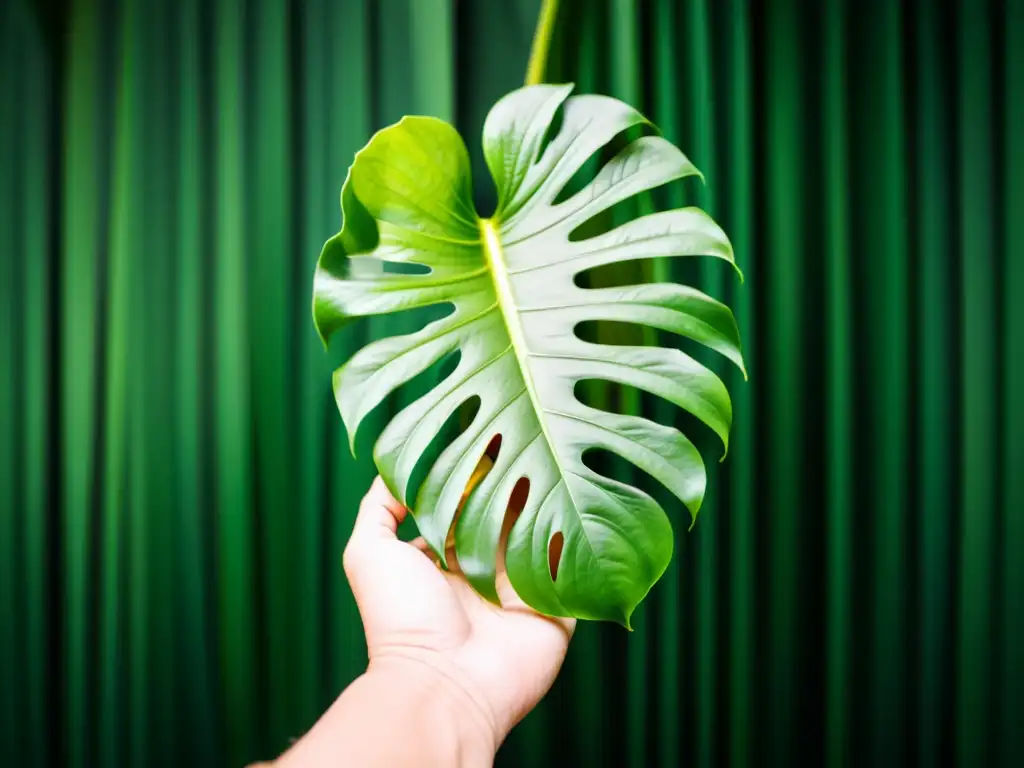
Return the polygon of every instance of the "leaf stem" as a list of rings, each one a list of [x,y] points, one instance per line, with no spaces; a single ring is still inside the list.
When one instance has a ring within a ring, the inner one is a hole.
[[[557,12],[558,0],[543,0],[534,37],[525,82],[526,86],[538,84],[543,82],[555,19]]]

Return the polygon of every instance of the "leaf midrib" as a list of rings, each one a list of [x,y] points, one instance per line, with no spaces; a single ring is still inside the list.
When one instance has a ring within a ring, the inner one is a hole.
[[[568,475],[573,475],[597,488],[608,497],[612,498],[606,489],[572,470],[568,470],[563,466],[544,417],[550,411],[542,405],[536,390],[529,365],[529,357],[545,355],[528,351],[519,316],[519,311],[510,282],[510,272],[506,265],[503,248],[493,219],[480,218],[478,223],[484,255],[493,281],[498,308],[506,327],[510,342],[538,423],[558,472],[558,480],[548,490],[538,506],[538,512],[560,483],[564,486],[583,533],[582,540],[597,560],[593,546],[586,532],[585,516],[575,498],[570,484],[566,479]],[[597,568],[604,582],[608,583],[603,569]]]
[[[518,317],[519,309],[514,297],[502,246],[494,221],[486,218],[480,218],[478,223],[484,255],[493,281],[497,303],[532,406],[542,433],[558,470],[559,482],[564,484],[575,509],[576,503],[565,477],[567,473],[563,466],[543,415],[546,410],[541,403],[534,383],[529,365],[530,352],[527,346],[523,329]]]

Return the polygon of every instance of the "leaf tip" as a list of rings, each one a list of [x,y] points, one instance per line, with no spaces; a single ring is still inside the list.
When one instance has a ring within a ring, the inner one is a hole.
[[[314,298],[313,307],[314,326],[323,351],[325,353],[329,351],[330,334],[324,327],[320,320],[320,314],[316,306],[317,302]]]
[[[347,432],[349,452],[353,460],[357,460],[358,458],[356,446],[358,427],[358,422],[354,427],[350,427],[345,421],[344,416],[342,412],[342,422]]]
[[[616,619],[616,623],[623,627],[626,631],[631,633],[635,630],[631,623],[631,619],[633,611],[629,609],[624,609],[620,618]]]
[[[695,526],[703,500],[704,494],[704,489],[702,489],[699,496],[693,499],[684,501],[686,507],[690,514],[691,520],[686,532],[691,532]]]

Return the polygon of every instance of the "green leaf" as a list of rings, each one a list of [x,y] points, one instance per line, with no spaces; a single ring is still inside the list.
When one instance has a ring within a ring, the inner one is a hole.
[[[380,473],[396,497],[410,508],[422,535],[443,560],[452,522],[458,566],[481,594],[495,601],[495,564],[503,520],[512,490],[523,477],[530,483],[525,507],[508,536],[506,564],[511,584],[526,603],[545,614],[629,623],[630,616],[669,564],[674,540],[667,514],[648,493],[596,473],[583,462],[584,451],[600,448],[617,454],[658,480],[696,516],[704,494],[707,473],[696,447],[678,430],[634,415],[613,413],[586,406],[573,394],[577,382],[596,378],[648,391],[695,415],[720,437],[725,451],[731,422],[731,398],[719,377],[677,348],[598,345],[581,340],[573,330],[584,321],[600,320],[646,325],[696,340],[743,367],[738,331],[731,310],[714,299],[682,284],[647,284],[596,289],[578,288],[573,278],[588,269],[630,260],[672,256],[713,256],[734,264],[729,239],[707,214],[693,207],[650,214],[584,240],[574,236],[581,225],[615,204],[671,181],[701,174],[678,149],[656,134],[630,140],[581,191],[558,203],[559,194],[582,166],[626,130],[640,125],[657,132],[640,113],[621,101],[598,95],[571,95],[572,85],[531,85],[507,95],[492,108],[484,126],[483,147],[499,196],[493,217],[479,218],[472,203],[470,161],[463,141],[450,125],[429,117],[408,117],[376,134],[354,160],[342,191],[343,229],[324,246],[314,281],[314,319],[324,341],[353,318],[444,304],[453,310],[411,334],[373,341],[355,354],[333,375],[337,402],[353,446],[362,420],[391,393],[453,352],[460,355],[452,373],[392,418],[375,443],[374,457]],[[476,397],[480,407],[468,427],[439,453],[413,499],[407,498],[416,464],[458,407]],[[493,465],[462,504],[463,493],[494,436],[502,437]],[[559,533],[563,551],[553,580],[549,563],[549,549]],[[417,272],[384,266],[388,264],[419,265]],[[560,110],[560,128],[551,129]]]

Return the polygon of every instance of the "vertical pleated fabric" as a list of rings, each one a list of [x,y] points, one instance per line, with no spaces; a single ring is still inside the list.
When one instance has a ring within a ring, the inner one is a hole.
[[[705,454],[710,490],[694,528],[679,504],[669,505],[677,539],[673,563],[635,615],[635,630],[581,623],[557,685],[500,750],[498,765],[601,767],[752,765],[1019,765],[1024,763],[1024,170],[1024,2],[1020,0],[561,0],[547,78],[640,107],[707,177],[653,191],[610,213],[611,219],[689,203],[707,209],[731,236],[744,282],[722,265],[683,260],[624,265],[611,279],[681,280],[725,301],[736,311],[750,378],[705,355],[733,393],[734,429],[724,463],[710,437],[668,404],[638,392],[592,386],[587,396],[687,430]],[[340,226],[339,190],[352,157],[376,130],[408,114],[433,114],[457,125],[474,159],[474,191],[482,213],[495,205],[478,140],[489,106],[522,82],[540,1],[430,0],[72,0],[66,4],[5,0],[0,7],[0,765],[27,766],[241,765],[280,754],[365,666],[365,641],[339,561],[361,497],[374,475],[367,437],[353,459],[330,390],[330,371],[366,341],[406,331],[404,318],[375,317],[322,348],[310,320],[311,278],[320,247]],[[603,470],[660,492],[636,469],[610,460]],[[409,391],[370,417],[369,434],[418,392]],[[597,338],[613,343],[629,330],[597,327]],[[643,340],[672,345],[679,339],[649,331]]]

